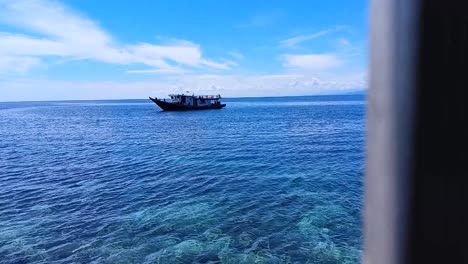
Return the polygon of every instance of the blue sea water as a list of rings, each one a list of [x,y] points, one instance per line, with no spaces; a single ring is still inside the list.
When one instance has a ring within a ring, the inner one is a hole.
[[[0,263],[359,263],[362,250],[362,210],[365,118],[365,97],[357,95],[336,96],[225,99],[226,109],[195,112],[162,112],[148,100],[45,102],[0,103]]]

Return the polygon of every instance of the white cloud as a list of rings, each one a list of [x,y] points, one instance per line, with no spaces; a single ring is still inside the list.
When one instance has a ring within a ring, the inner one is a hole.
[[[311,54],[293,55],[287,54],[282,56],[283,62],[283,66],[290,69],[305,70],[325,70],[341,66],[343,62],[337,55],[333,54]]]
[[[347,28],[347,26],[336,26],[310,34],[300,35],[280,41],[280,46],[289,48],[293,48],[297,46],[299,43],[316,38],[322,36],[338,31],[342,30]]]
[[[172,40],[162,45],[157,45],[149,43],[129,44],[121,44],[114,40],[112,36],[99,27],[98,23],[87,18],[69,9],[65,6],[57,2],[42,0],[33,1],[23,0],[16,1],[0,1],[0,21],[12,25],[26,29],[42,36],[40,37],[0,32],[0,56],[7,56],[33,57],[48,56],[70,57],[74,59],[90,59],[107,63],[122,64],[132,64],[139,63],[156,68],[155,70],[170,72],[175,72],[175,68],[171,63],[192,67],[201,66],[206,66],[218,69],[229,69],[230,65],[212,61],[202,57],[201,47],[191,42],[182,40]],[[1,71],[8,71],[9,67],[4,66]]]
[[[247,75],[218,75],[208,74],[198,75],[194,74],[170,75],[164,80],[132,82],[100,81],[95,82],[81,81],[59,81],[38,79],[24,80],[0,80],[0,86],[3,90],[0,94],[0,101],[37,100],[72,100],[95,99],[120,99],[145,98],[149,96],[164,97],[171,93],[189,89],[196,94],[207,93],[218,93],[226,97],[259,96],[276,96],[301,95],[328,94],[366,88],[367,84],[366,74],[362,72],[355,73],[330,75],[322,74],[299,74]]]
[[[40,60],[39,59],[34,57],[18,56],[4,56],[0,55],[0,73],[3,72],[24,73],[28,71],[32,67],[40,64]]]
[[[49,55],[66,56],[72,55],[71,54],[70,48],[62,43],[55,41],[50,40],[43,38],[34,38],[19,34],[15,34],[5,33],[0,32],[0,54],[21,55],[45,56]]]

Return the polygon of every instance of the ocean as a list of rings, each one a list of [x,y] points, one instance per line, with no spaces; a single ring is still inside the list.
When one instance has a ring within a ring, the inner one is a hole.
[[[220,110],[184,112],[163,112],[149,100],[69,101],[0,103],[0,263],[359,263],[362,252],[362,214],[366,100],[360,95],[223,99],[227,107]]]

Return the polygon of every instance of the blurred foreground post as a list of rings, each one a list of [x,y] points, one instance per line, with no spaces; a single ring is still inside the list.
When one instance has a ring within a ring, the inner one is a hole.
[[[466,8],[462,1],[373,0],[371,4],[370,35],[370,76],[369,93],[365,208],[365,237],[363,263],[468,263],[468,154],[467,150],[468,124],[466,108],[468,104],[467,92],[468,86],[468,17],[463,13]]]

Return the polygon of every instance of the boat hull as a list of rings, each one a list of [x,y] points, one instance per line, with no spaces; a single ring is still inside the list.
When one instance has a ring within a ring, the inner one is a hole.
[[[199,110],[203,110],[220,109],[226,106],[226,104],[221,104],[205,106],[188,106],[180,104],[176,104],[168,102],[161,101],[156,98],[153,98],[149,97],[149,99],[155,103],[157,105],[164,111],[186,111]]]

